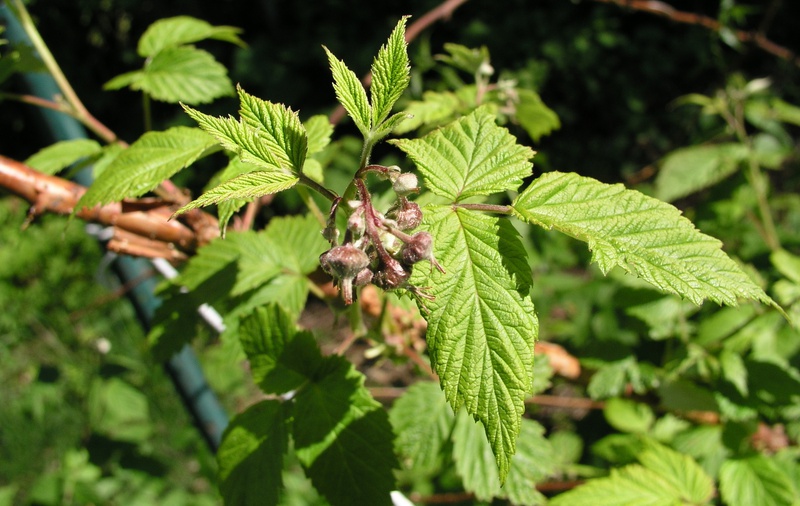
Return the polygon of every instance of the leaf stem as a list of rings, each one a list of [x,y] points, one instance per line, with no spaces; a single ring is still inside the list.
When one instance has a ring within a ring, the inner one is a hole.
[[[321,226],[325,227],[327,224],[327,219],[320,209],[317,204],[304,186],[297,186],[296,188],[299,195],[304,202],[306,206],[309,210],[314,216],[320,224]]]
[[[328,200],[335,202],[339,197],[336,193],[321,185],[301,172],[297,174],[299,179],[299,183],[308,187],[314,190]]]

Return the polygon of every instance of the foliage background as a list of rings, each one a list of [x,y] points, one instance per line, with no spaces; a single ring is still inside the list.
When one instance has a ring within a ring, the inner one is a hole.
[[[61,504],[54,494],[70,484],[72,503],[110,493],[122,504],[134,504],[135,489],[143,489],[142,504],[154,497],[174,497],[175,504],[195,504],[216,497],[208,482],[214,467],[166,379],[142,351],[142,335],[123,301],[106,302],[112,292],[97,280],[101,254],[76,224],[50,218],[21,234],[13,231],[25,218],[18,202],[3,201],[3,230],[0,298],[5,309],[0,322],[0,384],[16,386],[0,391],[0,485],[11,483],[32,491],[42,504]],[[472,0],[457,10],[450,22],[437,24],[409,48],[413,65],[425,70],[430,53],[439,53],[445,41],[490,48],[494,68],[516,72],[517,78],[534,86],[560,117],[563,127],[538,145],[535,170],[570,170],[608,182],[629,181],[672,149],[707,141],[720,127],[702,116],[696,108],[673,108],[674,99],[688,93],[714,94],[736,72],[751,78],[770,76],[775,94],[794,104],[800,102],[800,68],[749,46],[731,48],[714,32],[594,2],[512,0],[504,2]],[[329,71],[320,47],[323,43],[360,74],[367,70],[375,49],[402,14],[420,15],[438,5],[438,1],[364,2],[355,10],[351,2],[185,1],[85,0],[65,3],[40,0],[29,3],[44,37],[87,107],[125,140],[134,140],[142,130],[140,97],[131,91],[99,92],[103,82],[138,65],[135,42],[151,21],[185,13],[213,23],[243,27],[248,50],[218,43],[208,48],[231,70],[231,77],[254,95],[299,107],[303,116],[330,112]],[[613,360],[629,354],[647,330],[608,299],[619,293],[613,281],[597,280],[593,271],[561,277],[556,268],[576,270],[587,263],[584,250],[568,241],[540,231],[533,239],[548,237],[552,245],[537,252],[545,271],[537,297],[544,338],[572,335],[571,345],[587,359]],[[144,421],[122,412],[123,420],[146,428],[119,438],[90,418],[91,393],[120,381],[149,407]],[[21,160],[49,143],[29,107],[6,102],[0,153]],[[723,196],[742,182],[734,178],[718,188],[678,203],[696,216],[700,227],[738,249],[749,236],[725,226],[705,203]],[[241,371],[225,371],[219,351],[210,346],[203,356],[215,386],[232,392],[227,402],[233,411],[249,391]],[[792,22],[800,17],[800,3],[776,2],[780,7],[769,28],[769,38],[786,47],[800,48],[800,34]],[[190,123],[178,107],[155,103],[154,128]],[[590,443],[609,431],[600,412],[583,419],[579,431]],[[690,2],[671,2],[674,7],[716,17],[728,2]],[[794,170],[771,173],[775,187],[785,194],[797,192],[800,180]],[[771,2],[752,2],[753,15],[734,22],[735,27],[755,31]],[[415,89],[443,87],[451,76],[426,71]],[[639,360],[664,356],[665,343],[649,343],[637,349]],[[226,98],[205,109],[208,114],[228,114],[236,105]],[[754,247],[745,256],[761,267],[767,266],[764,248]],[[104,357],[96,347],[103,338],[111,341],[111,351]],[[568,322],[558,316],[563,307],[579,307]],[[96,476],[100,471],[114,480],[98,489]],[[796,233],[784,247],[797,249],[799,240]],[[578,301],[570,293],[578,285],[584,296]],[[610,337],[621,346],[609,351]]]

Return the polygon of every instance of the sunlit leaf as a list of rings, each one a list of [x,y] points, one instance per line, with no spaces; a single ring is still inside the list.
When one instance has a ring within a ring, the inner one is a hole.
[[[143,57],[153,56],[161,50],[210,39],[215,39],[233,43],[242,47],[246,44],[237,36],[242,30],[238,28],[229,26],[214,26],[202,20],[188,16],[179,16],[157,20],[151,24],[140,39],[137,48],[138,54]]]

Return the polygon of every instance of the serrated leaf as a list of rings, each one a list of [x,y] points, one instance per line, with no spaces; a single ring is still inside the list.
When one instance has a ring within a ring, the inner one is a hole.
[[[427,339],[433,366],[439,376],[446,397],[456,411],[462,404],[471,415],[482,422],[496,459],[501,480],[505,479],[515,447],[524,408],[523,401],[532,389],[533,349],[538,330],[538,323],[529,294],[531,277],[525,251],[517,232],[508,220],[449,206],[429,206],[424,209],[424,227],[435,237],[434,254],[447,274],[418,265],[411,280],[415,286],[430,286],[429,294],[435,299],[426,303],[428,327]]]
[[[403,458],[404,468],[413,469],[415,474],[434,474],[439,470],[442,449],[449,438],[455,420],[455,416],[438,385],[432,382],[420,382],[411,386],[393,405],[389,415],[397,437],[395,443],[398,452]],[[480,436],[485,440],[485,436],[481,432]],[[493,457],[490,464],[494,466]],[[419,416],[422,412],[426,416]]]
[[[242,319],[239,329],[240,341],[249,361],[254,380],[266,394],[283,394],[299,387],[311,378],[322,362],[322,356],[311,333],[298,331],[295,327],[293,317],[276,304],[256,308],[248,315]]]
[[[535,155],[531,149],[517,144],[515,139],[506,129],[496,125],[494,117],[482,107],[470,114],[419,139],[399,139],[391,141],[411,158],[424,176],[427,188],[436,194],[458,202],[477,195],[487,195],[498,192],[516,189],[522,184],[522,179],[531,174],[532,166],[529,160]]]
[[[681,454],[672,449],[656,443],[651,442],[646,445],[646,450],[638,456],[639,461],[647,468],[655,472],[663,479],[669,483],[683,501],[693,504],[706,504],[713,498],[715,490],[713,481],[694,459],[686,455]]]
[[[150,132],[146,133],[114,159],[108,168],[104,170],[77,203],[76,209],[114,202],[127,198],[138,197],[153,189],[160,183],[196,161],[214,151],[216,143],[212,137],[198,129],[185,127],[175,127],[162,132]]]
[[[231,159],[226,167],[215,175],[206,187],[206,189],[210,189],[218,185],[243,174],[258,170],[257,166],[243,162],[240,157],[236,156]],[[226,233],[227,225],[232,216],[248,202],[243,199],[235,199],[219,202],[217,211],[221,237],[225,237]]]
[[[344,62],[338,59],[326,48],[324,48],[328,58],[334,80],[334,89],[338,100],[348,113],[361,133],[368,138],[371,128],[371,108],[368,101],[366,91],[357,76],[352,71],[348,69]]]
[[[519,102],[516,106],[516,119],[525,130],[534,142],[538,142],[541,137],[549,134],[555,130],[559,129],[561,125],[558,116],[553,110],[546,106],[537,93],[532,90],[522,89],[518,89],[516,92],[519,98]]]
[[[423,92],[422,101],[413,101],[409,103],[404,112],[408,114],[410,118],[394,127],[394,133],[399,134],[407,133],[424,125],[429,126],[437,126],[452,118],[461,103],[458,98],[454,93],[447,91],[443,92],[429,91]]]
[[[73,164],[84,158],[93,156],[99,154],[103,148],[98,142],[90,139],[72,139],[74,140],[62,141],[53,144],[39,151],[27,159],[24,163],[42,173],[52,175]]]
[[[242,29],[230,26],[214,26],[202,20],[188,16],[178,16],[158,20],[151,24],[140,38],[137,48],[138,54],[143,57],[149,57],[166,48],[171,48],[208,39],[215,39],[229,42],[244,47],[245,43],[238,36]]]
[[[498,469],[493,457],[492,449],[485,436],[485,431],[483,425],[475,420],[464,410],[460,410],[457,415],[452,437],[453,443],[453,458],[455,463],[456,471],[462,479],[464,487],[467,491],[472,492],[479,501],[490,501],[501,493],[501,484],[498,473]]]
[[[296,396],[293,431],[297,456],[317,490],[334,505],[391,505],[390,493],[394,486],[393,470],[397,465],[392,446],[393,435],[386,412],[371,396],[363,384],[365,378],[343,357],[329,356],[311,383],[307,384]]]
[[[408,86],[410,79],[410,70],[405,37],[405,28],[407,17],[402,17],[389,37],[388,41],[380,50],[371,67],[372,79],[370,91],[372,114],[372,127],[377,128],[390,113],[394,104],[400,97]],[[391,131],[390,127],[387,131]]]
[[[245,411],[234,417],[226,429],[216,458],[219,466],[220,491],[227,505],[245,505],[249,504],[270,505],[278,504],[282,482],[283,457],[288,445],[288,421],[290,417],[287,407],[284,403],[272,400],[265,400],[251,406]]]
[[[210,134],[226,149],[239,155],[243,162],[255,165],[262,169],[291,174],[290,168],[283,166],[277,157],[267,148],[266,143],[262,142],[260,134],[254,129],[231,117],[225,118],[219,118],[204,114],[187,106],[183,105],[184,110],[195,120],[202,129]]]
[[[210,205],[229,200],[250,200],[289,189],[299,182],[298,178],[292,175],[275,171],[256,171],[241,175],[225,182],[206,192],[196,199],[177,210],[174,215],[180,214],[189,210]]]
[[[639,465],[631,465],[620,469],[612,469],[609,477],[590,480],[570,491],[554,497],[548,505],[552,506],[674,506],[681,503],[679,498],[668,482],[662,479],[656,472]]]
[[[722,144],[694,146],[677,150],[670,153],[661,161],[659,173],[655,181],[655,197],[668,202],[673,201],[714,185],[736,172],[741,162],[747,158],[748,150],[745,145],[738,143],[724,143]]]
[[[248,94],[239,87],[240,110],[241,122],[257,132],[259,137],[278,162],[279,166],[290,169],[294,172],[299,172],[302,168],[307,152],[307,138],[305,129],[295,112],[285,106],[265,101]]]
[[[194,105],[210,102],[219,97],[234,95],[233,85],[228,77],[226,68],[214,59],[210,53],[190,46],[163,49],[145,63],[143,70],[126,73],[116,77],[104,85],[104,89],[118,89],[127,85],[134,90],[140,90],[150,95],[153,99],[171,103],[181,102]]]
[[[720,241],[701,232],[673,206],[635,191],[625,189],[621,184],[609,185],[572,173],[551,172],[542,175],[517,197],[513,204],[514,211],[522,220],[550,229],[554,228],[587,243],[592,253],[592,259],[605,274],[616,266],[647,281],[663,291],[679,295],[698,305],[707,299],[723,304],[736,305],[738,298],[757,300],[772,305],[776,305],[747,275],[741,268],[722,251]]]
[[[556,471],[555,466],[557,459],[552,446],[544,436],[544,427],[532,420],[523,418],[520,434],[517,444],[517,451],[513,457],[508,477],[502,491],[502,496],[510,500],[513,504],[523,506],[534,506],[546,504],[547,500],[536,488],[537,483],[543,481]]]
[[[311,117],[303,123],[305,129],[307,133],[308,155],[312,155],[321,151],[330,143],[331,138],[334,128],[327,116],[323,115],[316,115]]]
[[[719,475],[720,491],[723,500],[730,506],[748,506],[752,505],[767,506],[788,506],[796,504],[799,499],[794,492],[791,482],[786,474],[770,459],[761,455],[739,459],[731,459],[722,464]]]

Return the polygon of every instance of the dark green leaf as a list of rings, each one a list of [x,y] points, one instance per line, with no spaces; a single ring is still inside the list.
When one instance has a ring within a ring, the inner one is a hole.
[[[67,141],[61,141],[42,149],[27,159],[24,163],[42,173],[52,175],[73,164],[84,158],[93,156],[99,154],[102,150],[102,146],[96,141],[89,139],[75,139]]]

